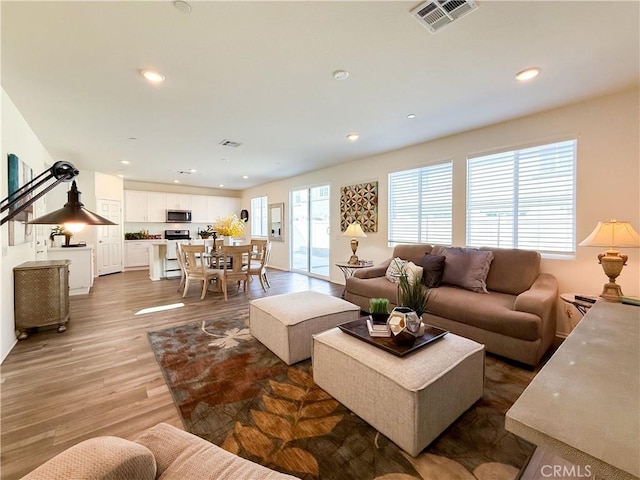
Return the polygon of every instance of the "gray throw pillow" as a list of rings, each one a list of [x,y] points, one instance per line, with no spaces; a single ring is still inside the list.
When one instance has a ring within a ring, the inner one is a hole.
[[[423,278],[422,278],[424,285],[428,288],[434,288],[439,286],[442,279],[445,263],[445,257],[442,255],[437,255],[425,254],[420,265],[423,267]]]
[[[442,247],[438,253],[445,256],[445,265],[442,279],[442,283],[457,286],[472,291],[480,293],[488,293],[486,287],[486,280],[494,254],[490,251],[486,251],[468,248],[452,247]]]

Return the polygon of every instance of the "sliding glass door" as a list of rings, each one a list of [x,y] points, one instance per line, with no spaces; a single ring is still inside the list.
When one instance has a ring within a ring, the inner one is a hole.
[[[329,261],[330,229],[330,207],[329,196],[330,190],[328,185],[314,187],[291,191],[291,265],[293,271],[325,277],[329,277],[330,268]]]

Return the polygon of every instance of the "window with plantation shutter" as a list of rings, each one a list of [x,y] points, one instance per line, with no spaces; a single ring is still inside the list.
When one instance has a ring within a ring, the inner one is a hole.
[[[471,158],[467,162],[467,192],[466,245],[475,247],[486,246],[504,248],[521,248],[547,253],[571,253],[575,251],[575,187],[576,139],[557,143]]]
[[[251,198],[251,233],[252,237],[267,237],[267,198],[266,196]]]
[[[388,228],[390,244],[409,243],[426,243],[450,245],[452,241],[452,161],[416,169],[397,172],[389,174],[389,205]]]

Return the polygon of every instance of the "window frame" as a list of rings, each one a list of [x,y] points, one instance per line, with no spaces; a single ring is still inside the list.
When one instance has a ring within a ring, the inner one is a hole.
[[[251,236],[254,237],[267,238],[268,228],[268,198],[267,195],[256,197],[251,198]],[[260,209],[260,215],[256,215],[256,209]],[[256,231],[255,226],[259,225],[259,231]],[[261,204],[256,207],[257,201]],[[259,224],[256,220],[260,219]]]

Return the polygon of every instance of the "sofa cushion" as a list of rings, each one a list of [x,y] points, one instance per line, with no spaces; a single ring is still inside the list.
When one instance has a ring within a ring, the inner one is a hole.
[[[540,317],[533,314],[514,310],[515,299],[514,295],[492,292],[487,295],[478,295],[473,292],[459,288],[446,286],[442,286],[431,290],[427,308],[428,313],[497,333],[510,337],[531,341],[539,340],[542,334],[542,325]]]
[[[237,456],[201,438],[166,424],[160,423],[140,436],[136,441],[145,446],[154,453],[158,467],[159,480],[209,479],[224,480],[250,479],[255,480],[292,480],[296,477],[280,473]]]
[[[420,265],[423,267],[423,278],[422,276],[423,284],[428,288],[438,287],[441,283],[445,262],[445,257],[441,255],[425,254]]]
[[[126,480],[130,479],[151,480],[156,479],[156,463],[153,453],[143,445],[121,438],[110,436],[101,436],[82,441],[57,455],[30,473],[23,477],[23,480],[89,479],[102,480]]]
[[[381,276],[376,278],[371,278],[363,279],[359,278],[354,275],[346,280],[346,290],[350,293],[359,296],[370,298],[372,298],[372,293],[375,292],[375,297],[386,298],[392,303],[397,304],[398,300],[398,284],[392,283],[387,280],[385,276]],[[365,307],[361,306],[362,309],[366,311]]]
[[[492,251],[493,259],[486,281],[487,287],[489,290],[517,295],[529,289],[537,278],[540,272],[540,254],[536,251],[513,249],[503,249],[482,247],[480,250]]]
[[[468,290],[479,293],[487,293],[486,279],[488,274],[493,256],[491,251],[457,247],[439,247],[436,251],[437,254],[445,256],[445,265],[442,278],[442,283],[461,287]]]

